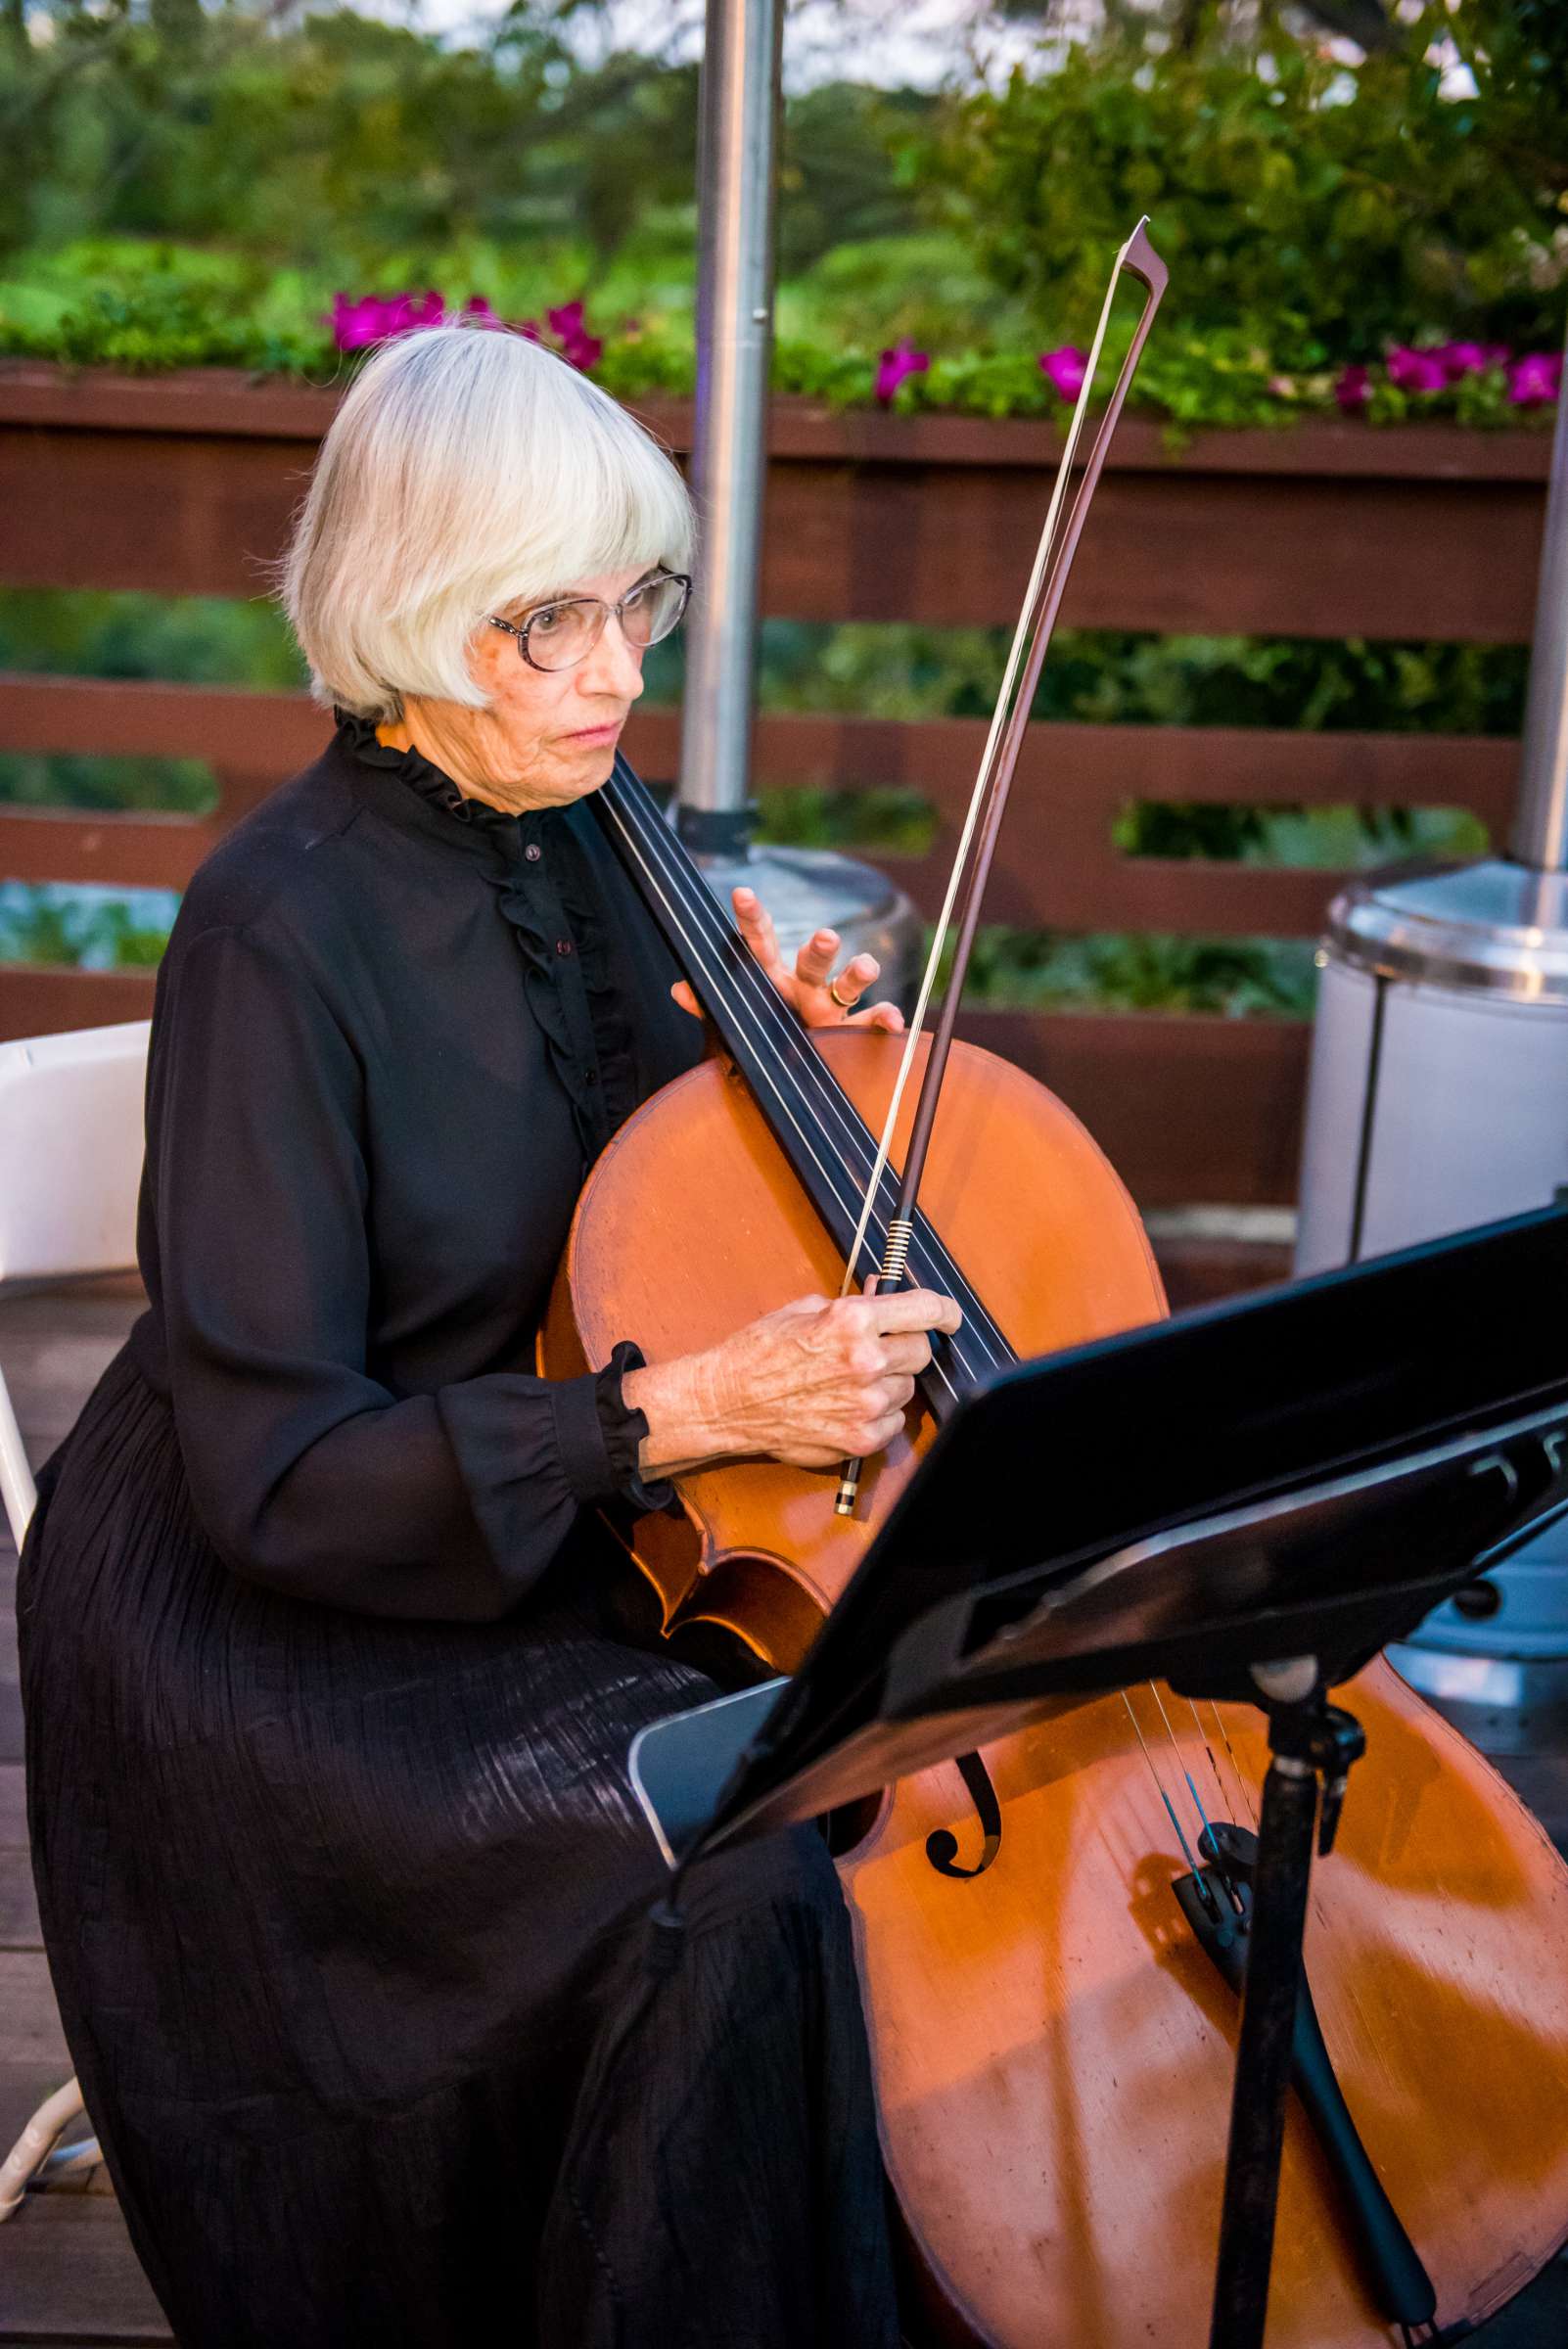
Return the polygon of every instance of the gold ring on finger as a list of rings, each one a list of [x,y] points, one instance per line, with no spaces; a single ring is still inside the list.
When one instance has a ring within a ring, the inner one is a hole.
[[[847,997],[840,993],[838,981],[836,979],[829,983],[828,990],[830,997],[839,1008],[846,1012],[853,1011],[858,998],[857,994]]]

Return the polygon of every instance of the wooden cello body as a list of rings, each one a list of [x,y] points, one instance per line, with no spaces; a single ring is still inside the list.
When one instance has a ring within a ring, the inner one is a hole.
[[[932,1829],[949,1827],[963,1861],[977,1856],[981,1829],[955,1766],[901,1780],[839,1862],[856,1941],[889,2172],[898,2194],[933,2339],[1010,2349],[1185,2349],[1206,2340],[1237,2017],[1233,2000],[1187,1930],[1171,1889],[1183,1858],[1126,1703],[1102,1699],[983,1752],[1004,1813],[1001,1849],[980,1874],[941,1874],[925,1850]],[[1479,2322],[1526,2283],[1568,2234],[1568,1870],[1500,1777],[1381,1663],[1354,1684],[1367,1738],[1334,1855],[1315,1874],[1307,1961],[1333,2062],[1367,2149],[1435,2282],[1444,2332]],[[539,1350],[545,1373],[565,1376],[633,1333],[654,1360],[702,1348],[794,1296],[837,1290],[843,1263],[740,1077],[715,1059],[656,1096],[624,1126],[588,1177]],[[1059,1101],[1008,1064],[959,1044],[948,1066],[921,1207],[1020,1355],[1038,1355],[1149,1320],[1166,1309],[1146,1236],[1115,1173]],[[846,1581],[931,1431],[917,1405],[906,1440],[867,1469],[857,1517],[834,1517],[832,1475],[748,1461],[683,1480],[684,1517],[645,1521],[634,1554],[663,1602],[667,1624],[718,1623],[776,1669],[790,1670]],[[1368,2296],[1316,2144],[1291,2110],[1267,2336],[1271,2349],[1351,2349],[1399,2339]],[[1243,1707],[1194,1711],[1146,1691],[1140,1723],[1173,1786],[1188,1773],[1208,1812],[1248,1823],[1265,1761],[1260,1716]],[[873,1131],[880,1126],[899,1053],[888,1037],[839,1031],[819,1039],[834,1074]],[[1070,1474],[1115,1476],[1109,1459],[1072,1463]]]

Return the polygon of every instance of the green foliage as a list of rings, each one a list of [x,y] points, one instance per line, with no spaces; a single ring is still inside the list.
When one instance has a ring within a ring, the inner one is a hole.
[[[1512,735],[1520,731],[1529,655],[1525,647],[1219,636],[1151,635],[1126,631],[1058,629],[1033,710],[1036,718],[1126,725],[1183,725]],[[1005,629],[924,627],[908,623],[819,624],[769,619],[763,622],[761,705],[764,710],[811,710],[901,718],[990,714],[1003,674],[1009,638]]]
[[[911,226],[912,205],[895,162],[894,145],[930,113],[930,101],[911,91],[885,92],[844,82],[831,82],[808,90],[792,100],[785,112],[780,159],[776,259],[780,276],[792,279],[835,252],[862,250],[868,241],[897,239]]]
[[[257,267],[170,247],[141,248],[119,241],[87,244],[36,262],[26,255],[0,285],[0,354],[142,373],[209,364],[330,383],[358,364],[335,352],[327,327],[333,287],[318,271],[258,272]],[[387,262],[352,283],[357,292],[391,291],[433,278],[455,303],[479,291],[509,315],[535,315],[587,287],[591,323],[606,345],[594,378],[623,400],[690,396],[695,379],[691,288],[650,260],[640,274],[633,242],[602,271],[600,294],[592,293],[592,256],[575,244],[505,265],[472,245],[430,266]],[[936,290],[896,295],[881,264],[837,276],[832,253],[810,276],[782,291],[772,368],[773,390],[841,409],[874,405],[880,335],[930,338],[943,302],[939,280],[913,261],[901,282]],[[1176,429],[1288,425],[1306,413],[1336,413],[1333,369],[1282,372],[1247,333],[1216,329],[1173,332],[1146,350],[1131,403]],[[892,403],[899,413],[943,410],[994,418],[1035,417],[1062,426],[1069,411],[1027,345],[1012,348],[934,349],[928,371],[906,379]],[[1471,425],[1549,429],[1552,410],[1511,405],[1500,369],[1427,394],[1409,394],[1376,378],[1366,413],[1373,425],[1447,416]],[[949,240],[888,240],[899,254],[954,252]]]
[[[1185,0],[1176,12],[1112,7],[1103,38],[1050,51],[1048,68],[950,101],[832,82],[790,101],[782,149],[776,389],[844,407],[872,401],[879,350],[903,338],[932,356],[898,392],[897,407],[1062,419],[1066,409],[1036,364],[1040,343],[1087,342],[1109,253],[1145,204],[1175,276],[1134,397],[1175,426],[1274,424],[1331,406],[1338,365],[1395,339],[1471,335],[1544,348],[1556,341],[1568,272],[1568,12],[1543,0],[1469,0],[1453,19],[1437,0],[1353,75],[1281,27],[1270,0],[1244,40],[1237,10]],[[340,367],[323,323],[333,295],[438,285],[455,304],[477,292],[514,319],[581,296],[606,345],[600,379],[625,398],[688,392],[692,382],[696,78],[692,67],[614,50],[591,61],[564,22],[573,0],[526,0],[479,45],[461,46],[345,8],[307,17],[188,0],[42,0],[0,31],[0,352],[138,370],[206,363],[329,379]],[[1373,382],[1370,421],[1448,413],[1474,424],[1524,421],[1496,370],[1431,396]],[[1437,32],[1458,36],[1473,59],[1479,97],[1446,100],[1424,52]]]
[[[772,845],[847,852],[867,851],[898,854],[924,854],[931,849],[937,833],[933,806],[916,792],[892,789],[830,791],[806,785],[759,792],[759,836]]]
[[[216,780],[207,763],[197,760],[0,753],[0,802],[19,806],[204,815],[215,808],[218,797]]]
[[[171,597],[137,591],[66,590],[0,587],[0,668],[108,678],[160,678],[180,683],[246,686],[255,690],[293,690],[304,687],[308,674],[280,609],[268,598]]]
[[[0,589],[0,669],[115,679],[158,678],[195,684],[239,685],[261,691],[300,689],[307,674],[280,610],[264,598],[248,603],[217,598],[169,598],[147,593]],[[217,780],[205,761],[189,759],[0,753],[0,804],[202,815],[217,804]]]
[[[0,347],[16,355],[46,359],[71,366],[106,365],[133,373],[208,365],[239,367],[256,373],[321,373],[330,363],[330,348],[319,327],[270,328],[257,321],[249,306],[229,292],[154,275],[121,291],[96,285],[43,325],[0,303]]]
[[[0,251],[53,250],[85,238],[149,238],[237,251],[366,288],[430,281],[435,262],[501,256],[484,289],[500,305],[519,253],[576,245],[593,284],[654,215],[679,213],[688,307],[697,128],[697,67],[651,53],[611,51],[592,60],[567,23],[572,0],[532,0],[462,44],[343,7],[296,18],[285,10],[173,0],[45,0],[0,41],[0,145],[12,164],[0,187]],[[928,98],[832,83],[805,93],[786,111],[778,238],[786,271],[806,269],[832,244],[906,231],[917,223],[917,199],[899,183],[891,138],[932,110]],[[581,283],[548,289],[556,300],[581,290]]]
[[[138,891],[130,900],[115,898],[102,889],[71,889],[0,883],[0,961],[70,967],[154,967],[161,957],[177,902],[171,893]]]
[[[967,1000],[1025,1009],[1158,1010],[1305,1018],[1313,1008],[1315,976],[1311,942],[1191,939],[1158,934],[1091,934],[1081,937],[982,926],[975,943]]]
[[[1261,348],[1267,366],[1313,371],[1333,360],[1375,355],[1386,342],[1463,334],[1548,346],[1560,337],[1568,249],[1568,69],[1560,10],[1519,8],[1516,0],[1471,0],[1456,14],[1433,0],[1353,73],[1264,17],[1252,41],[1240,39],[1228,11],[1187,9],[1191,46],[1157,52],[1168,33],[1155,19],[1117,16],[1104,42],[1042,53],[1041,69],[953,100],[938,136],[913,144],[909,167],[962,229],[992,281],[1025,303],[1041,335],[1081,341],[1104,281],[1105,257],[1142,210],[1173,272],[1160,338],[1242,333]],[[1476,99],[1445,98],[1428,48],[1453,37],[1476,72]]]
[[[1126,854],[1151,857],[1222,859],[1300,868],[1367,868],[1419,856],[1460,858],[1484,854],[1490,844],[1485,826],[1465,808],[1313,806],[1147,801],[1127,806],[1113,827],[1113,843]]]
[[[56,0],[46,38],[8,44],[0,79],[0,142],[25,153],[27,169],[7,174],[0,243],[56,245],[89,233],[226,242],[281,261],[310,264],[324,254],[365,270],[392,253],[489,237],[512,242],[574,228],[603,253],[613,251],[649,202],[689,197],[695,155],[695,71],[646,56],[613,55],[591,70],[578,64],[548,8],[509,13],[487,46],[460,46],[344,8],[281,26],[272,13],[175,5],[145,11],[132,0]]]

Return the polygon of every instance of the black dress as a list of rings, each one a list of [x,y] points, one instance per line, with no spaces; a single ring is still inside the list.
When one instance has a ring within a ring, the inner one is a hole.
[[[668,998],[674,966],[582,807],[509,818],[465,800],[439,771],[346,720],[323,757],[230,834],[189,889],[159,978],[139,1253],[151,1305],[44,1473],[19,1589],[31,1822],[43,1928],[68,2038],[139,2252],[185,2349],[471,2349],[478,2335],[547,2349],[890,2349],[897,2336],[869,2073],[845,1912],[821,1844],[805,1832],[693,1871],[681,1959],[667,1975],[649,1965],[647,1912],[663,1873],[623,1777],[636,1727],[710,1692],[699,1673],[635,1643],[618,1614],[599,1506],[659,1501],[635,1482],[641,1420],[620,1398],[628,1346],[604,1372],[549,1387],[531,1374],[533,1335],[586,1162],[638,1100],[692,1062],[700,1032]]]

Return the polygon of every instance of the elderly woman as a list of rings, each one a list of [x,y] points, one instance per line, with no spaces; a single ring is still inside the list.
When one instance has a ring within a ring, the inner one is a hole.
[[[680,619],[692,530],[684,489],[667,457],[604,393],[521,338],[444,327],[389,346],[360,376],[328,434],[286,567],[286,605],[338,730],[321,757],[231,833],[191,885],[159,978],[139,1248],[150,1307],[43,1475],[20,1592],[36,1868],[46,1939],[68,2036],[138,2252],[186,2349],[469,2349],[481,2335],[559,2346],[890,2349],[897,2338],[869,2072],[845,1916],[821,1843],[803,1831],[695,1870],[682,1962],[653,1985],[643,1921],[661,1872],[623,1774],[633,1731],[712,1686],[627,1627],[599,1511],[659,1505],[673,1467],[757,1451],[823,1466],[887,1441],[950,1304],[925,1295],[790,1307],[698,1359],[643,1365],[630,1330],[604,1370],[556,1385],[532,1375],[532,1341],[584,1170],[623,1118],[703,1049],[674,965],[581,803],[607,780],[648,646]],[[839,1019],[876,974],[822,934],[786,972],[760,906],[736,908],[780,988],[812,1022]]]

